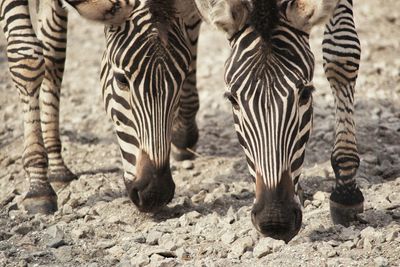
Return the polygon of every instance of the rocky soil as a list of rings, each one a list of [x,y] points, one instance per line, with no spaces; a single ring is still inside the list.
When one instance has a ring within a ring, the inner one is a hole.
[[[0,266],[181,266],[400,266],[400,34],[400,1],[387,0],[378,5],[374,0],[356,1],[355,13],[363,49],[362,64],[357,86],[356,109],[359,149],[362,159],[357,179],[366,198],[365,211],[353,225],[347,228],[333,225],[330,220],[328,198],[335,179],[329,162],[333,142],[334,108],[333,97],[323,75],[320,47],[322,27],[314,32],[312,42],[317,59],[314,128],[308,148],[306,164],[301,182],[306,194],[303,224],[300,234],[288,244],[260,236],[251,224],[250,212],[254,196],[253,185],[234,132],[229,103],[224,99],[223,64],[228,54],[227,43],[223,35],[207,26],[203,27],[200,43],[198,75],[201,107],[198,117],[201,137],[197,149],[199,156],[192,162],[172,162],[173,175],[177,186],[175,198],[165,209],[154,215],[139,213],[127,198],[122,179],[121,162],[112,126],[103,109],[98,82],[100,61],[104,43],[101,25],[89,23],[72,14],[70,21],[69,53],[62,93],[61,128],[65,161],[80,178],[59,192],[59,211],[50,216],[24,214],[17,205],[28,188],[21,162],[22,144],[22,120],[17,91],[11,85],[4,52],[5,44],[3,36],[0,43],[0,194]]]

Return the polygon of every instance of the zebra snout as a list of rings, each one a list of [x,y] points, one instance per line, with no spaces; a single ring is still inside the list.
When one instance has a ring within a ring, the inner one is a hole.
[[[136,206],[141,212],[155,212],[170,202],[174,196],[175,186],[169,165],[157,168],[146,154],[142,153],[139,163],[137,165],[137,172],[134,181],[125,181],[125,182],[129,197]]]
[[[286,204],[282,203],[279,205],[267,203],[261,206],[256,204],[253,208],[251,215],[253,224],[258,231],[265,236],[277,239],[283,240],[287,243],[297,234],[301,227],[302,221],[302,214],[301,209],[298,205],[290,203]]]

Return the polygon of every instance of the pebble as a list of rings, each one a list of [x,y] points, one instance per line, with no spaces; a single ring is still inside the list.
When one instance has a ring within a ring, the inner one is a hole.
[[[398,236],[399,235],[399,231],[397,230],[391,230],[386,236],[386,241],[389,242],[394,241]]]
[[[150,260],[149,257],[143,254],[141,254],[137,256],[132,258],[130,262],[133,266],[136,266],[141,267],[146,265],[149,264]]]
[[[200,216],[201,218],[201,214],[199,212],[195,211],[191,211],[183,215],[179,218],[179,223],[180,221],[181,226],[185,227],[188,226],[195,224],[195,223]]]
[[[189,252],[187,251],[182,247],[176,250],[176,255],[178,258],[186,261],[191,259],[191,256]]]
[[[231,251],[228,255],[228,258],[238,258],[243,255],[244,252],[250,249],[253,245],[253,241],[251,237],[247,236],[248,237],[243,237],[238,239],[233,243],[231,247]]]
[[[146,243],[150,245],[158,245],[159,237],[160,239],[163,234],[164,233],[157,231],[150,231],[147,236],[146,239]]]
[[[326,242],[323,242],[317,246],[317,250],[323,255],[329,257],[333,257],[337,255],[336,251],[330,244]]]
[[[64,233],[59,226],[55,225],[53,225],[49,227],[46,232],[50,237],[46,244],[49,247],[54,248],[58,248],[64,245],[66,245],[66,243],[64,239]]]
[[[351,250],[351,249],[355,248],[356,244],[354,244],[354,242],[349,240],[349,241],[344,242],[340,247],[341,247],[347,250]]]
[[[207,194],[207,191],[203,190],[200,191],[200,192],[196,194],[191,197],[191,201],[196,204],[203,202],[204,202],[204,200]]]
[[[313,199],[316,200],[318,200],[322,202],[325,200],[325,196],[324,192],[320,191],[318,191],[313,195]]]
[[[224,244],[228,245],[235,241],[236,239],[237,238],[235,233],[230,231],[225,233],[221,236],[221,240]]]
[[[105,241],[101,241],[97,243],[96,248],[101,249],[108,249],[115,246],[116,245],[116,241],[112,240],[103,240]]]
[[[381,256],[376,258],[375,257],[374,262],[376,267],[385,267],[389,266],[389,264],[388,260],[384,257]]]
[[[13,228],[13,233],[16,233],[21,235],[25,235],[32,231],[33,228],[31,226],[27,225],[21,225],[17,226],[14,230]]]
[[[184,160],[182,163],[181,167],[182,165],[182,169],[183,168],[187,170],[190,170],[194,168],[194,163],[192,161],[188,160]]]
[[[272,251],[272,247],[273,239],[268,237],[267,237],[259,240],[256,246],[254,247],[253,252],[254,257],[261,258],[271,253]]]

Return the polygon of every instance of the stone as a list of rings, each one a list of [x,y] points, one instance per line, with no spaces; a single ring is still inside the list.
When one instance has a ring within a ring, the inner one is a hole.
[[[371,242],[370,238],[367,237],[363,239],[363,248],[368,251],[372,251],[373,246]]]
[[[231,253],[228,254],[228,257],[231,258],[240,258],[243,254],[245,251],[250,250],[253,245],[253,241],[251,237],[247,236],[248,237],[243,237],[238,239],[232,244],[231,249]]]
[[[46,232],[49,237],[50,237],[46,243],[47,246],[53,248],[58,248],[64,245],[66,245],[66,243],[64,239],[64,233],[59,226],[55,225],[53,225],[49,227]]]
[[[149,232],[146,238],[146,243],[150,245],[158,245],[159,238],[164,234],[158,231],[152,231],[150,232]]]
[[[351,249],[355,248],[356,244],[352,241],[349,241],[351,240],[345,242],[340,246],[343,248],[347,250],[351,250]]]
[[[389,242],[393,241],[397,238],[399,234],[398,230],[391,230],[386,236],[386,241]]]
[[[192,211],[192,212],[187,213],[183,215],[179,218],[179,223],[180,221],[181,226],[185,227],[188,226],[193,225],[200,216],[201,218],[201,214],[200,213],[196,211]]]
[[[271,253],[272,251],[272,247],[273,239],[268,237],[264,238],[261,238],[258,242],[256,246],[254,247],[253,252],[254,257],[261,258]]]
[[[15,233],[22,235],[25,235],[32,231],[32,227],[28,225],[18,225],[18,226],[14,228],[12,232]]]
[[[141,254],[137,256],[132,258],[130,262],[133,266],[136,266],[141,267],[146,265],[149,264],[150,260],[149,257],[143,254]]]
[[[389,264],[388,260],[384,257],[381,256],[376,258],[375,257],[374,262],[376,267],[385,267],[389,266]]]
[[[277,252],[281,250],[281,248],[285,246],[285,242],[282,240],[274,240],[272,244],[272,248],[273,252]]]
[[[326,242],[323,242],[317,246],[318,253],[319,251],[323,256],[332,257],[336,256],[336,251],[330,244]]]
[[[141,244],[147,243],[146,242],[146,237],[142,234],[144,233],[136,233],[133,237],[134,242]]]
[[[325,201],[326,198],[324,192],[320,191],[318,191],[313,195],[313,199],[316,200],[318,200],[322,202]]]
[[[236,235],[235,233],[230,231],[225,233],[221,236],[221,240],[224,244],[228,245],[235,241],[236,239]]]
[[[204,202],[204,200],[207,194],[207,191],[203,190],[200,191],[200,192],[192,196],[191,199],[192,202],[197,204],[198,203]]]
[[[186,261],[191,259],[191,256],[189,252],[187,251],[182,247],[176,250],[176,255],[178,258]]]
[[[184,160],[182,163],[181,167],[182,165],[182,169],[183,168],[187,170],[190,170],[194,168],[194,165],[192,161],[188,160]]]
[[[343,228],[339,236],[343,241],[351,240],[355,240],[360,234],[361,233],[352,226],[351,227]]]
[[[97,243],[96,248],[101,249],[108,249],[114,247],[116,245],[116,241],[112,240],[103,240]]]

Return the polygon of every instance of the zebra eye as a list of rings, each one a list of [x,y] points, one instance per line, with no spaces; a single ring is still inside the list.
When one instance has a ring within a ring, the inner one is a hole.
[[[297,87],[299,90],[299,104],[302,105],[307,104],[310,99],[312,96],[312,94],[315,89],[312,83],[305,83],[307,84],[302,83],[300,84],[298,84]]]
[[[239,105],[236,99],[230,92],[226,92],[224,95],[224,97],[228,99],[231,103],[233,108],[237,110],[239,109]]]
[[[124,74],[116,73],[114,73],[114,77],[118,86],[121,90],[129,91],[129,83],[127,79]]]

